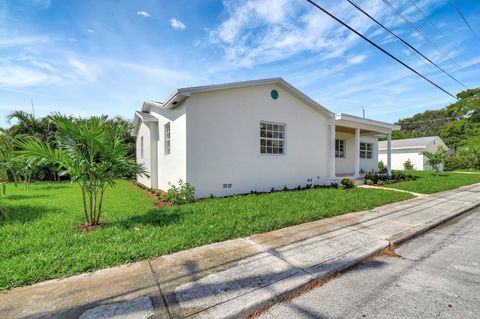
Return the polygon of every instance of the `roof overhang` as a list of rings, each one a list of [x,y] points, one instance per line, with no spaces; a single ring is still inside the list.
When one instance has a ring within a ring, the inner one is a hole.
[[[143,121],[145,123],[152,122],[157,122],[158,120],[157,118],[150,114],[145,112],[140,112],[136,111],[134,116],[133,123],[133,128],[131,131],[132,136],[137,136],[140,125]]]
[[[382,134],[387,134],[393,131],[399,130],[402,128],[398,125],[392,124],[390,123],[373,120],[352,115],[340,113],[335,114],[336,126],[343,126],[353,128],[359,128],[365,130],[376,132]]]

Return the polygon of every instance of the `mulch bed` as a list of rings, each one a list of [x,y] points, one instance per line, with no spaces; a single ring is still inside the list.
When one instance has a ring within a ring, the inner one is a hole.
[[[130,182],[130,185],[142,191],[145,195],[149,197],[149,198],[156,199],[155,206],[159,207],[160,208],[174,205],[170,202],[166,201],[164,201],[158,198],[157,194],[153,193],[150,191],[146,189],[144,189],[140,187],[136,184],[134,182]],[[164,193],[163,191],[157,190],[160,192]]]
[[[79,227],[80,230],[83,231],[92,231],[96,229],[101,228],[107,225],[109,223],[106,221],[99,221],[99,223],[95,225],[81,224]]]

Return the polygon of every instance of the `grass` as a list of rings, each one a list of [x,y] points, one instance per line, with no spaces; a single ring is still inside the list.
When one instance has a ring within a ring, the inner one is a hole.
[[[410,191],[418,193],[429,194],[452,189],[471,184],[478,183],[480,182],[480,174],[466,174],[450,172],[440,172],[437,177],[434,172],[422,171],[407,171],[407,173],[417,176],[417,180],[412,181],[401,182],[385,186],[392,188]]]
[[[82,219],[79,185],[67,183],[36,183],[28,192],[21,187],[8,186],[6,197],[0,198],[2,204],[9,212],[9,218],[0,222],[0,290],[108,267],[166,254],[206,244],[268,231],[292,225],[356,211],[365,210],[381,205],[411,198],[410,194],[390,191],[355,188],[350,190],[332,189],[317,189],[257,195],[238,196],[221,199],[208,199],[197,203],[182,206],[158,208],[153,205],[154,201],[126,181],[120,181],[115,189],[106,192],[104,219],[109,222],[108,226],[89,232],[80,231],[78,227]]]

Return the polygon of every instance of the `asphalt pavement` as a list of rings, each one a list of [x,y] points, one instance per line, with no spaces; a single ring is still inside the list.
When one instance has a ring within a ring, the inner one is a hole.
[[[378,257],[345,273],[322,286],[316,288],[290,301],[279,303],[259,317],[263,319],[282,318],[452,318],[480,318],[480,207],[471,211],[416,238],[398,247],[395,251],[402,257]]]

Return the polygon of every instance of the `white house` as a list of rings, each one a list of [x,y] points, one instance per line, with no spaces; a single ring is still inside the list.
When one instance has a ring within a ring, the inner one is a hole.
[[[150,178],[138,177],[140,182],[150,187],[167,190],[181,179],[195,185],[196,197],[219,196],[269,190],[330,183],[344,176],[359,178],[361,172],[376,169],[378,157],[378,137],[391,136],[391,131],[401,129],[396,125],[345,114],[335,114],[308,97],[281,78],[259,80],[179,89],[163,102],[145,101],[141,111],[135,113],[133,134],[137,136],[137,161],[145,165],[150,174]]]
[[[426,165],[427,158],[422,154],[425,151],[435,152],[440,146],[446,150],[449,149],[439,136],[432,136],[430,137],[426,137],[406,139],[396,140],[391,141],[391,165],[392,169],[403,170],[404,168],[403,164],[408,160],[410,160],[416,170],[433,170],[430,166]],[[379,144],[379,159],[387,163],[387,141],[381,141]],[[444,170],[442,166],[440,170]]]

